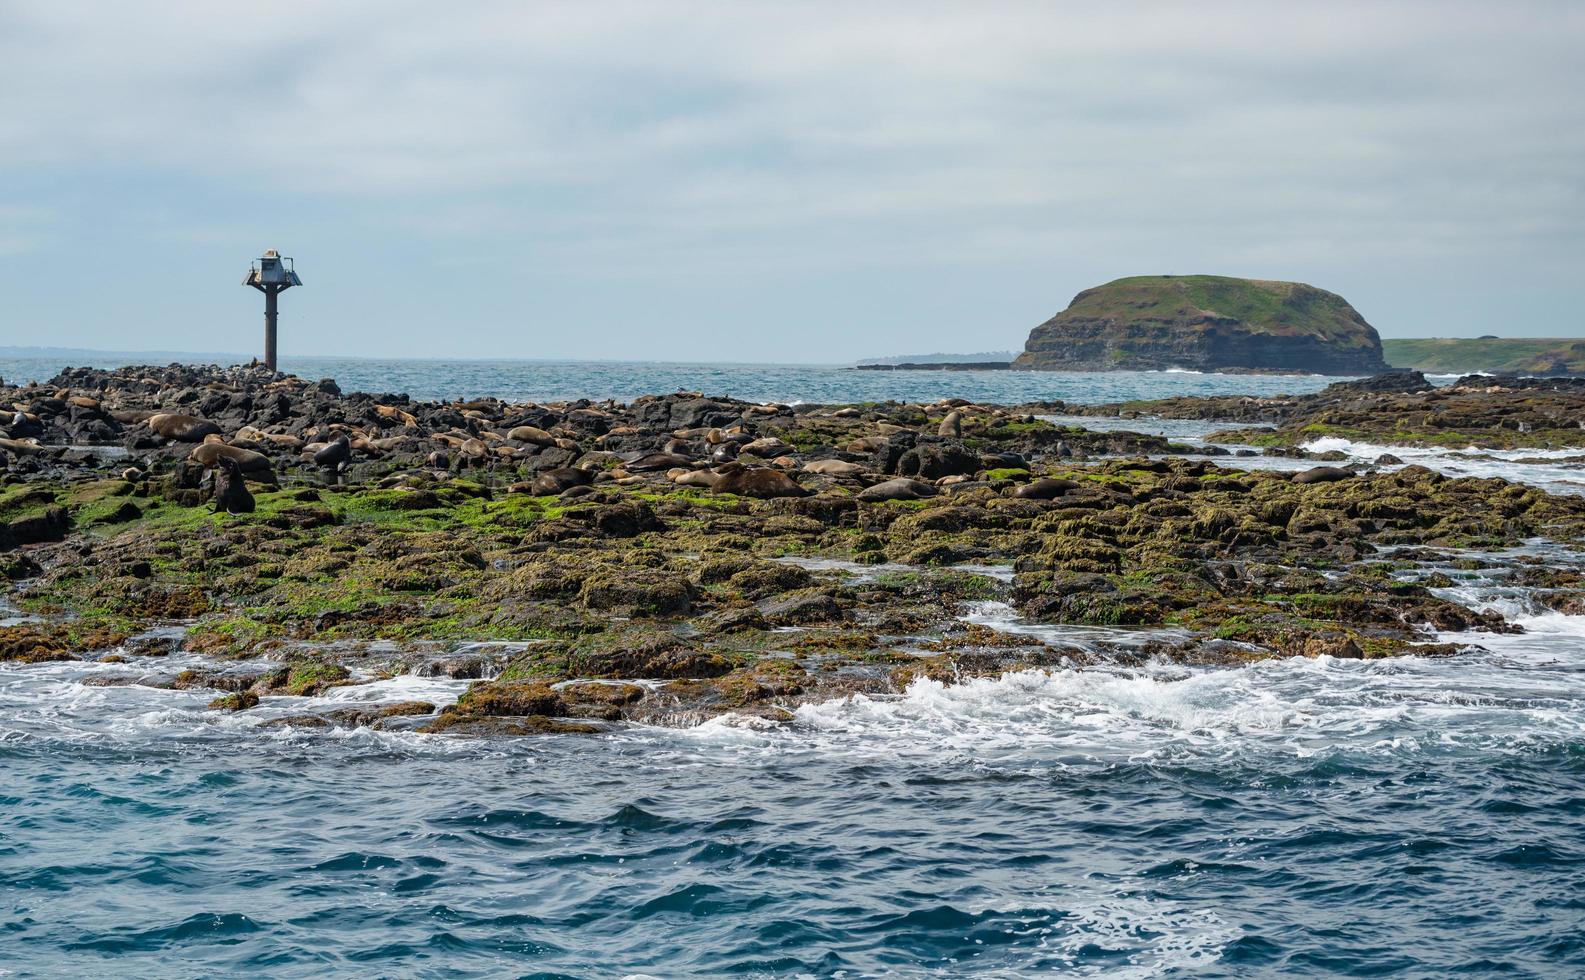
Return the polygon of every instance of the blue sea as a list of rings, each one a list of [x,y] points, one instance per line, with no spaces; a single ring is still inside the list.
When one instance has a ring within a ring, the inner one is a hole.
[[[1580,566],[1580,556],[1543,542],[1449,567],[1448,598],[1505,612],[1525,633],[1478,637],[1484,650],[1449,659],[1281,660],[1226,670],[1155,664],[1018,673],[946,687],[925,679],[894,699],[856,698],[802,707],[787,728],[724,718],[689,730],[631,726],[612,736],[473,740],[362,730],[334,733],[257,727],[258,717],[296,713],[309,703],[286,697],[230,717],[203,710],[213,692],[83,685],[109,666],[85,662],[0,668],[0,977],[940,977],[1585,976],[1585,618],[1550,613],[1509,580],[1516,559]],[[683,388],[779,401],[970,398],[1095,400],[1191,392],[1309,390],[1326,379],[1135,375],[910,374],[806,367],[297,361],[284,366],[354,388],[406,390],[423,397],[612,398]],[[467,682],[407,676],[331,691],[330,700],[451,700]],[[961,610],[972,621],[1083,644],[1090,632],[1021,623],[1008,607],[984,602]],[[7,380],[30,376],[11,361],[0,366]]]
[[[1338,379],[1315,376],[1241,376],[1175,372],[1062,373],[993,371],[863,371],[840,365],[709,364],[639,362],[374,360],[353,358],[281,358],[280,369],[309,379],[334,378],[345,392],[405,393],[422,400],[495,397],[516,401],[614,400],[625,402],[642,395],[691,390],[754,401],[797,402],[933,401],[944,396],[999,403],[1063,400],[1084,403],[1211,393],[1278,394],[1314,391]],[[66,366],[112,367],[149,363],[148,357],[135,354],[102,354],[91,358],[0,358],[0,377],[11,384],[48,380]]]

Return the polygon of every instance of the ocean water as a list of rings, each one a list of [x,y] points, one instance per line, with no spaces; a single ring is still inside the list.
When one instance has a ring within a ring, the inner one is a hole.
[[[126,669],[86,662],[0,669],[0,977],[920,977],[1585,976],[1585,618],[1553,613],[1511,580],[1516,559],[1585,568],[1580,554],[1540,542],[1448,567],[1445,597],[1512,616],[1525,633],[1442,637],[1483,648],[1457,657],[1358,661],[1287,659],[1227,670],[1159,664],[1016,673],[950,687],[920,680],[898,698],[855,698],[802,707],[793,726],[775,728],[727,717],[689,730],[630,726],[611,736],[471,740],[388,732],[258,728],[260,720],[301,712],[310,702],[281,696],[234,717],[203,710],[213,692],[84,685],[96,673]],[[859,385],[1026,384],[1020,377],[789,372],[786,389],[755,391],[780,369],[721,369],[730,394],[788,399],[852,378]],[[331,692],[335,701],[451,700],[467,682],[405,676]],[[1038,626],[993,602],[964,607],[965,620],[1079,644],[1149,635]],[[1051,380],[1050,385],[1221,385],[1228,379],[1172,376]]]
[[[1057,399],[1085,403],[1192,394],[1240,393],[1263,394],[1311,392],[1339,379],[1314,376],[1250,376],[1168,372],[1063,373],[994,371],[862,371],[835,365],[701,364],[640,362],[444,361],[282,357],[280,368],[310,379],[335,378],[344,391],[397,392],[428,400],[494,396],[514,401],[615,400],[624,402],[645,394],[694,391],[755,401],[796,402],[931,401],[947,396],[1007,404]],[[149,362],[148,356],[107,354],[92,358],[0,358],[0,377],[11,383],[47,380],[68,365],[111,367]]]
[[[208,693],[82,686],[95,664],[44,665],[0,672],[0,967],[17,976],[1027,977],[1579,975],[1585,968],[1585,623],[1539,612],[1521,620],[1532,631],[1459,658],[1370,662],[1292,659],[1225,671],[1168,666],[1028,672],[948,687],[921,680],[897,700],[859,698],[804,707],[793,727],[770,729],[724,719],[685,731],[635,726],[611,737],[468,740],[394,733],[256,729],[258,718],[204,712]],[[464,683],[403,677],[345,695],[363,700],[455,697]],[[968,610],[976,620],[1084,641],[1060,629],[1017,624],[1004,606]],[[1461,586],[1471,604],[1517,602],[1496,580]],[[266,699],[265,716],[296,711],[295,698]]]

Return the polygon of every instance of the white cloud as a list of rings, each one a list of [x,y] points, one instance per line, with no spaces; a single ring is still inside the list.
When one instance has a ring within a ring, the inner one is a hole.
[[[479,2],[447,8],[416,2],[275,3],[259,10],[197,2],[83,5],[12,0],[0,18],[0,167],[15,174],[148,172],[252,194],[272,183],[381,226],[456,239],[464,252],[490,255],[490,242],[511,243],[550,267],[642,259],[648,275],[710,262],[741,270],[1018,261],[1058,266],[1109,248],[1124,271],[1149,271],[1130,262],[1199,256],[1207,269],[1237,272],[1242,261],[1304,265],[1346,278],[1350,261],[1375,269],[1410,250],[1418,258],[1580,258],[1585,214],[1585,14],[1569,3],[801,3]],[[213,216],[191,214],[194,238],[216,235]]]

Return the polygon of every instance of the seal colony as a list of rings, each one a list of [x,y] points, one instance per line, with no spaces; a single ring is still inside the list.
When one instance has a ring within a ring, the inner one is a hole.
[[[1470,379],[1439,390],[1408,374],[1340,384],[1305,398],[1188,400],[1120,406],[936,404],[776,405],[676,393],[619,403],[511,404],[491,399],[439,403],[361,393],[260,369],[174,366],[67,370],[45,385],[0,388],[10,421],[0,445],[0,563],[17,616],[0,629],[0,670],[79,657],[116,665],[90,682],[213,689],[215,711],[249,712],[267,698],[303,697],[301,712],[265,725],[364,726],[458,734],[596,733],[626,721],[684,725],[727,713],[787,724],[800,704],[855,694],[890,697],[921,677],[947,683],[1010,670],[1153,658],[1216,665],[1283,656],[1454,656],[1515,625],[1435,594],[1465,549],[1506,549],[1540,537],[1574,546],[1585,533],[1585,500],[1498,479],[1450,479],[1423,467],[1312,467],[1297,473],[1224,468],[1158,436],[1055,426],[1038,415],[1146,412],[1260,425],[1273,453],[1300,455],[1298,434],[1340,427],[1386,444],[1585,445],[1585,384]],[[474,680],[454,705],[313,706],[324,691],[410,672]],[[1562,612],[1585,610],[1578,573],[1513,558],[1512,575]],[[986,624],[985,610],[1006,608],[1028,622],[1083,627],[1061,644]],[[164,668],[173,652],[204,667]]]

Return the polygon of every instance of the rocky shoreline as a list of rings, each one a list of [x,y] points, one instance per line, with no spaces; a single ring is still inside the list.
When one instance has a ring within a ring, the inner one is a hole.
[[[767,406],[685,392],[618,403],[509,404],[493,399],[440,403],[360,393],[258,369],[175,366],[66,371],[45,385],[0,388],[13,413],[1,443],[0,558],[15,616],[0,628],[0,670],[74,658],[107,664],[89,682],[212,689],[215,711],[250,712],[265,699],[292,698],[297,711],[267,725],[375,727],[458,734],[596,733],[627,721],[684,726],[726,714],[768,725],[793,721],[798,705],[856,694],[889,698],[921,678],[946,683],[1018,669],[1154,660],[1233,665],[1278,656],[1453,656],[1514,625],[1436,594],[1466,551],[1511,549],[1540,537],[1573,546],[1585,535],[1585,500],[1498,479],[1449,479],[1423,467],[1247,471],[1215,465],[1158,436],[1054,426],[1040,414],[1152,414],[1276,426],[1240,440],[1287,447],[1320,431],[1361,433],[1380,440],[1491,440],[1495,445],[1585,446],[1585,384],[1468,380],[1437,390],[1408,373],[1344,383],[1304,397],[1192,399],[1107,406],[998,406],[967,403]],[[409,701],[351,708],[321,697],[328,691],[408,673],[474,681],[454,705]],[[1578,573],[1515,556],[1511,574],[1561,611],[1585,610]],[[1072,627],[1059,642],[1020,624]]]

